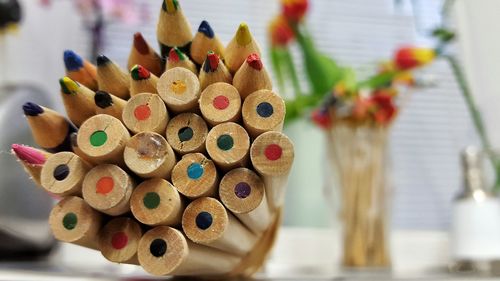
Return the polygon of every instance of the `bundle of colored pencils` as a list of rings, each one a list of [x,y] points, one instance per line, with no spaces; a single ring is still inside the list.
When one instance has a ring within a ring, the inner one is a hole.
[[[67,73],[60,81],[61,93],[68,119],[53,110],[28,102],[23,109],[36,142],[42,149],[14,144],[12,150],[35,182],[48,192],[62,198],[49,215],[49,223],[56,239],[98,250],[111,262],[141,265],[146,271],[154,275],[204,275],[249,276],[261,268],[274,241],[279,224],[286,182],[294,157],[293,143],[281,132],[285,114],[285,103],[272,89],[270,78],[261,61],[259,48],[246,24],[242,23],[231,41],[224,47],[208,23],[203,20],[194,36],[177,0],[165,0],[162,4],[157,33],[162,55],[157,54],[139,33],[135,34],[128,64],[129,72],[123,70],[106,56],[98,56],[96,67],[70,50],[63,55]]]

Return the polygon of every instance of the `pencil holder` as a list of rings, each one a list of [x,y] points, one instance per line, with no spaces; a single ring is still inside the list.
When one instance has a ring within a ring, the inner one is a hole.
[[[263,266],[276,238],[281,222],[287,180],[294,158],[293,143],[281,132],[285,115],[284,101],[272,88],[269,76],[260,58],[260,50],[247,25],[242,23],[225,49],[208,23],[203,21],[194,37],[177,0],[163,0],[161,6],[157,32],[162,59],[140,34],[135,34],[129,61],[130,74],[105,55],[98,56],[97,67],[71,53],[65,58],[72,68],[60,82],[62,95],[70,121],[79,126],[78,133],[68,130],[69,120],[31,104],[38,112],[30,124],[34,135],[42,135],[41,141],[54,136],[47,130],[41,130],[39,124],[44,124],[72,140],[71,146],[39,145],[56,153],[49,158],[43,154],[27,158],[36,169],[27,169],[34,180],[39,181],[39,171],[43,169],[42,184],[49,192],[55,192],[54,185],[64,199],[53,208],[50,224],[55,237],[63,241],[99,250],[110,262],[136,264],[155,276],[250,277]]]
[[[340,197],[339,206],[342,234],[343,247],[342,264],[347,267],[390,267],[388,223],[389,219],[387,207],[388,199],[387,160],[387,147],[389,128],[371,123],[359,123],[348,121],[340,121],[327,132],[327,147],[330,166],[333,170],[336,181],[330,188],[335,189],[335,193]]]

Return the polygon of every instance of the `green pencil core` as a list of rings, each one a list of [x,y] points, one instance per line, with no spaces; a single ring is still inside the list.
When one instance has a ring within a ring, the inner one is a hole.
[[[100,131],[95,131],[90,137],[90,142],[92,146],[97,147],[104,145],[106,142],[108,137],[106,133],[107,132],[102,131],[98,130]]]

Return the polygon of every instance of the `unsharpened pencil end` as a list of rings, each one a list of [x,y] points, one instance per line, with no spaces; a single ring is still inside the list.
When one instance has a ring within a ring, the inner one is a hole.
[[[65,67],[67,71],[76,71],[82,68],[83,66],[83,59],[77,54],[74,51],[70,50],[65,50],[63,56]]]
[[[140,32],[138,32],[134,34],[133,43],[135,49],[141,54],[145,55],[149,53],[149,47],[147,43],[144,38]]]
[[[179,8],[179,4],[177,0],[164,0],[162,6],[163,11],[164,11],[171,14],[176,12]]]
[[[80,87],[77,82],[73,81],[71,78],[67,77],[64,77],[59,80],[59,82],[61,87],[61,91],[66,94],[71,94],[76,93],[79,87]]]
[[[104,55],[99,55],[96,60],[97,62],[97,66],[101,66],[106,64],[110,62],[110,59]]]
[[[177,47],[172,47],[169,52],[168,59],[172,61],[173,62],[177,62],[180,60],[185,60],[185,56],[183,52],[178,49]]]
[[[206,59],[203,65],[203,70],[208,73],[209,72],[213,72],[217,70],[219,63],[220,60],[218,55],[211,51],[209,51],[207,55]]]
[[[260,71],[263,67],[262,61],[257,53],[254,53],[248,56],[246,61],[250,67],[251,67],[256,70]]]
[[[200,25],[198,29],[198,32],[203,33],[206,37],[211,38],[212,38],[215,36],[214,32],[209,23],[205,20],[203,20]]]
[[[95,104],[99,107],[104,109],[112,105],[112,98],[110,94],[106,92],[102,91],[96,91],[94,97]]]
[[[12,144],[11,148],[14,155],[20,160],[28,164],[35,165],[42,165],[45,163],[46,159],[45,155],[43,154],[39,151],[29,146],[18,144]]]
[[[245,46],[252,42],[252,36],[249,29],[247,24],[243,22],[239,25],[239,27],[235,36],[237,44],[241,46]]]
[[[132,79],[136,81],[141,80],[148,79],[151,75],[149,71],[147,69],[140,65],[137,65],[133,66],[131,70],[130,69]]]
[[[26,102],[22,107],[23,110],[25,115],[28,116],[37,116],[43,113],[44,111],[44,109],[40,106],[34,103],[30,102]]]

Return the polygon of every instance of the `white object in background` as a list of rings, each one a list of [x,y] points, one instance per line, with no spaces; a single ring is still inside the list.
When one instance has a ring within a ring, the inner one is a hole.
[[[464,180],[464,188],[462,192],[456,200],[453,209],[453,215],[451,235],[452,245],[452,257],[459,261],[483,261],[500,260],[500,201],[489,192],[485,187],[482,163],[485,161],[485,153],[474,147],[467,147],[462,154],[462,161]]]
[[[452,239],[451,249],[453,258],[460,260],[489,260],[500,259],[500,203],[497,198],[484,198],[484,201],[479,202],[474,199],[467,199],[456,202],[453,208],[453,216]]]

